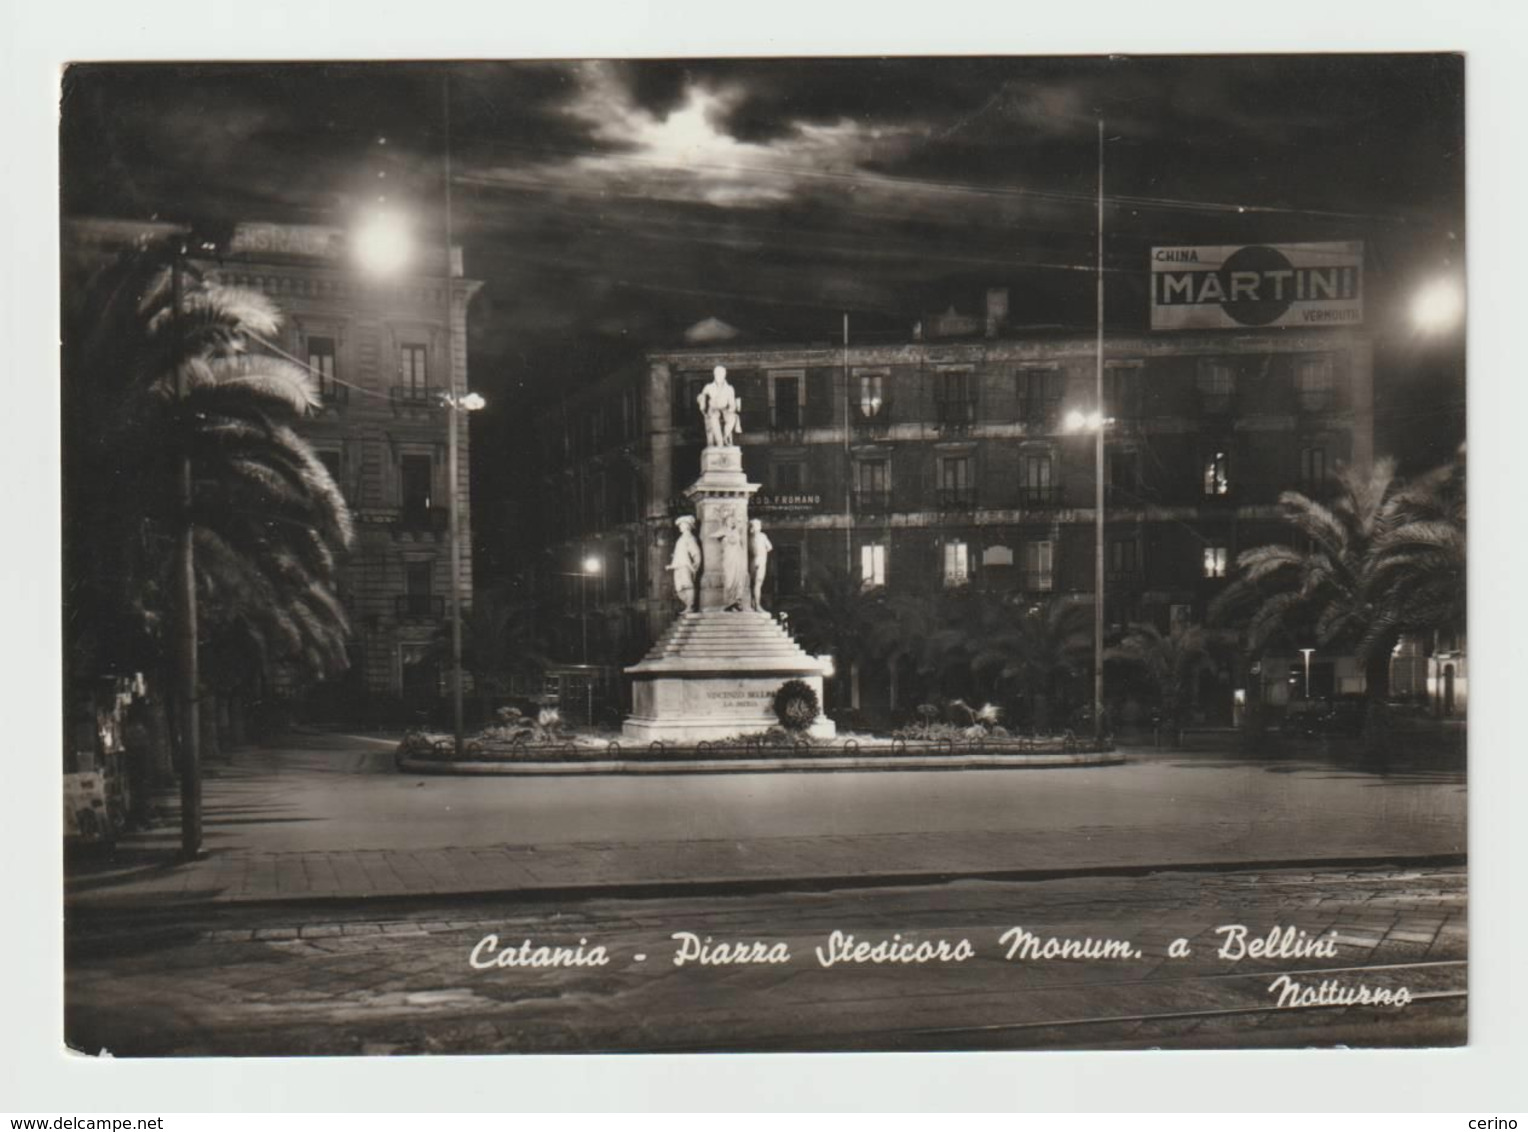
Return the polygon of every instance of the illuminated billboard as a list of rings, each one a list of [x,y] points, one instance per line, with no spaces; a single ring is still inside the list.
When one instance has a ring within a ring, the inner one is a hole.
[[[1151,326],[1152,330],[1215,329],[1280,326],[1356,325],[1362,323],[1362,245],[1361,241],[1264,245],[1174,246],[1151,249]]]

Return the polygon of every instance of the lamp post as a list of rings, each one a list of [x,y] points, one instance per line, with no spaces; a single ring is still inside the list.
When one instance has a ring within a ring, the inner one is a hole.
[[[455,758],[460,761],[463,756],[464,733],[461,600],[461,533],[460,529],[458,416],[482,409],[486,404],[482,396],[474,392],[458,395],[451,390],[442,394],[441,400],[448,413],[448,534],[450,546],[450,579],[449,583],[452,663],[453,737]]]
[[[1090,432],[1095,435],[1095,579],[1094,608],[1094,722],[1095,738],[1101,741],[1104,734],[1103,715],[1104,693],[1103,660],[1105,563],[1105,494],[1104,490],[1105,464],[1104,433],[1114,419],[1104,417],[1099,408],[1086,412],[1075,409],[1068,412],[1063,422],[1064,430],[1071,433]],[[1102,356],[1100,352],[1098,403],[1102,406]]]
[[[581,561],[580,575],[582,656],[582,662],[586,667],[589,663],[588,638],[588,596],[587,592],[589,578],[601,576],[603,567],[602,560],[595,554],[586,554]]]
[[[1308,702],[1310,698],[1310,675],[1311,657],[1315,650],[1314,648],[1306,647],[1298,650],[1302,655],[1304,663],[1304,697]]]

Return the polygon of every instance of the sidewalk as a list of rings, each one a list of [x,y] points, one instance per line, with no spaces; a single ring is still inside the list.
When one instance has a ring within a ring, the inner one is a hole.
[[[1048,876],[1142,872],[1163,869],[1462,860],[1465,849],[1463,781],[1449,775],[1366,776],[1327,766],[1151,755],[1117,768],[822,775],[670,776],[666,779],[430,780],[392,773],[385,745],[338,739],[300,749],[242,752],[206,779],[207,858],[178,862],[175,822],[124,839],[110,860],[77,860],[65,880],[66,904],[82,912],[303,901],[640,892],[699,885],[714,889],[821,888],[979,876]]]

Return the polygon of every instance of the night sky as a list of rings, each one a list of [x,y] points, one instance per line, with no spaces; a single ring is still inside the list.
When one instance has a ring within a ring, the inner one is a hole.
[[[493,406],[474,423],[474,436],[506,439],[525,403],[599,374],[647,346],[677,343],[686,325],[716,315],[755,340],[836,341],[845,310],[859,340],[904,336],[919,313],[951,305],[975,313],[986,286],[1009,286],[1017,326],[1092,329],[1097,115],[1106,119],[1108,322],[1120,331],[1145,329],[1147,249],[1154,244],[1359,239],[1366,241],[1366,323],[1378,340],[1379,444],[1416,468],[1442,460],[1463,437],[1463,337],[1421,339],[1408,321],[1410,295],[1440,274],[1462,277],[1464,238],[1464,64],[1461,55],[1118,57],[287,65],[88,65],[67,72],[62,117],[63,213],[227,224],[243,218],[346,226],[380,194],[415,220],[419,240],[441,241],[448,113],[454,228],[470,275],[487,283],[470,316],[470,375]]]

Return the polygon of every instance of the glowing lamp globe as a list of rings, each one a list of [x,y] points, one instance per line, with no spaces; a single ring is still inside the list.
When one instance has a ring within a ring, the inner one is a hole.
[[[411,241],[407,227],[397,214],[387,211],[376,211],[367,216],[353,234],[354,251],[360,267],[369,274],[383,276],[396,274],[408,263],[411,253]]]
[[[1452,329],[1460,322],[1464,309],[1464,295],[1461,286],[1455,280],[1443,279],[1430,282],[1418,292],[1412,304],[1412,319],[1417,328],[1426,333],[1442,333]]]

